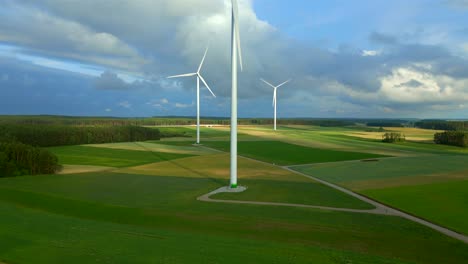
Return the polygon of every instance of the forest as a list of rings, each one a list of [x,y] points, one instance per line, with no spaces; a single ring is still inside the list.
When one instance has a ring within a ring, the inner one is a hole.
[[[44,149],[27,145],[22,143],[14,142],[0,142],[0,177],[5,177],[25,175],[48,174],[54,173],[60,168],[57,157],[55,155]]]
[[[154,140],[160,140],[160,131],[156,129],[128,125],[122,126],[87,126],[55,125],[35,124],[31,125],[23,124],[0,124],[0,142],[15,142],[15,141],[34,146],[43,147],[70,145],[108,143]]]
[[[468,147],[468,132],[460,131],[444,131],[446,132],[436,133],[434,136],[434,141],[436,144],[440,144],[456,146],[463,147]]]
[[[174,116],[162,117],[130,118],[106,117],[82,117],[60,116],[0,116],[0,124],[19,124],[30,125],[34,124],[45,125],[62,125],[85,126],[162,126],[185,125],[195,125],[196,121],[195,117],[178,117]],[[371,119],[348,119],[310,118],[282,118],[277,120],[279,125],[310,125],[326,127],[340,127],[357,125],[355,123],[367,123],[377,120]],[[268,125],[273,124],[273,118],[238,118],[238,125]],[[205,124],[223,125],[227,126],[230,125],[230,119],[225,117],[202,117],[200,123]],[[402,120],[390,120],[390,122],[401,123],[406,122]]]
[[[427,129],[439,130],[454,131],[467,131],[468,129],[468,121],[457,121],[437,120],[423,120],[415,123],[415,127]]]

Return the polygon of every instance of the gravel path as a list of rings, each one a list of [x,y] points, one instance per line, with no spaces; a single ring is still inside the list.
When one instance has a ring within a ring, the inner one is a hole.
[[[236,189],[231,189],[228,187],[222,187],[211,192],[203,195],[196,199],[200,201],[221,203],[242,204],[263,205],[276,206],[295,207],[308,208],[319,209],[333,211],[338,211],[358,213],[381,214],[386,214],[386,212],[381,210],[378,208],[367,210],[356,209],[342,208],[319,206],[300,204],[283,203],[271,202],[245,201],[233,200],[227,200],[213,199],[209,197],[213,195],[219,193],[227,193],[225,192],[231,193],[236,192],[236,193],[245,191],[247,188],[240,186]]]

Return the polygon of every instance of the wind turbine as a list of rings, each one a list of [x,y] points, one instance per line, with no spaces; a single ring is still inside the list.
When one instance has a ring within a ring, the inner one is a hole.
[[[260,80],[262,81],[273,88],[274,90],[273,98],[273,102],[272,104],[274,108],[274,128],[275,132],[277,130],[276,126],[277,112],[277,89],[282,86],[286,84],[292,80],[288,80],[284,82],[277,86],[275,86],[268,82],[263,79]]]
[[[196,144],[200,144],[200,80],[202,81],[205,86],[214,97],[216,97],[215,95],[210,88],[203,77],[200,72],[202,68],[205,59],[208,51],[208,48],[206,48],[204,55],[198,68],[197,72],[178,75],[166,77],[169,78],[189,77],[196,76],[197,78],[197,139]]]
[[[239,22],[238,5],[237,0],[231,0],[232,6],[232,20],[231,31],[232,41],[231,45],[232,73],[232,86],[231,109],[231,153],[230,160],[231,158],[230,169],[230,188],[237,188],[237,83],[238,58],[239,62],[241,71],[243,70],[242,55],[241,47],[240,43]]]

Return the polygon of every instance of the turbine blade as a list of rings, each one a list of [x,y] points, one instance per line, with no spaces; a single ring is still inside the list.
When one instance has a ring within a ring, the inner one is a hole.
[[[204,79],[199,73],[198,75],[200,79],[201,79],[205,86],[210,92],[215,98],[216,96],[210,88]]]
[[[187,73],[189,74],[185,74],[170,76],[166,78],[173,78],[188,77],[194,76],[198,73]]]
[[[234,20],[233,22],[234,24],[234,28],[235,32],[234,32],[236,39],[237,52],[238,54],[240,67],[241,71],[243,71],[243,67],[242,52],[240,39],[239,24],[239,16],[238,5],[237,0],[232,0],[232,8]]]
[[[260,80],[262,81],[273,88],[277,88],[265,80],[261,78]]]
[[[286,84],[292,80],[290,79],[286,81],[276,87],[277,88],[278,88]]]
[[[197,73],[199,73],[202,67],[208,51],[208,46],[205,51],[204,55],[198,68]]]

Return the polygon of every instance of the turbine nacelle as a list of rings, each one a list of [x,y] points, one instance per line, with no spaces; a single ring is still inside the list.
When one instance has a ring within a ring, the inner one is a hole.
[[[275,107],[276,107],[277,97],[277,89],[282,86],[290,82],[292,80],[290,79],[276,86],[273,85],[265,80],[261,78],[260,80],[262,81],[273,88],[274,90],[273,99],[273,103],[271,104]]]
[[[205,86],[214,97],[216,97],[216,96],[210,88],[209,86],[203,77],[200,72],[204,63],[208,50],[208,46],[205,51],[204,55],[199,66],[197,70],[197,72],[171,76],[167,77],[168,78],[176,78],[189,77],[196,76],[202,81]]]

